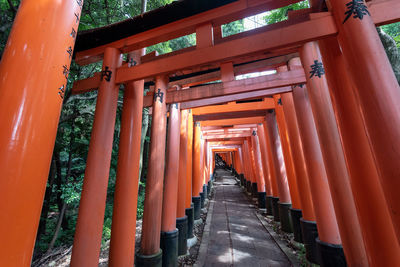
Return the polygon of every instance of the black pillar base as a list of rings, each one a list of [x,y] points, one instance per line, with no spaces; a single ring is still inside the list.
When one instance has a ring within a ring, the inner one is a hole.
[[[266,192],[258,192],[258,208],[261,209],[266,209]]]
[[[251,181],[247,181],[247,185],[246,186],[247,192],[251,194],[252,190],[252,188],[251,183],[252,185]]]
[[[332,244],[324,242],[316,238],[317,248],[320,258],[320,263],[321,267],[343,267],[347,266],[347,265],[343,249],[344,248],[340,245]]]
[[[272,201],[273,197],[274,196],[266,196],[266,205],[267,213],[265,214],[269,215],[273,215],[273,208],[272,204],[273,200]]]
[[[207,188],[207,192],[208,198],[210,198],[212,189],[212,182],[211,178],[208,182]]]
[[[203,186],[203,190],[204,198],[206,199],[208,196],[208,188],[207,184],[204,184]]]
[[[199,196],[197,197],[192,197],[192,201],[194,206],[194,220],[196,220],[200,219],[201,209],[201,197]]]
[[[187,247],[188,221],[188,217],[186,216],[179,218],[176,219],[176,226],[179,232],[178,241],[178,256],[185,255],[186,255],[187,251]]]
[[[307,221],[302,218],[301,217],[300,221],[303,239],[303,241],[306,251],[306,256],[307,260],[313,263],[318,264],[320,263],[319,255],[317,249],[316,239],[318,236],[318,234],[316,222],[312,221]]]
[[[178,265],[177,261],[178,255],[178,237],[179,233],[178,229],[173,230],[175,231],[165,232],[161,232],[160,247],[163,252],[162,255],[162,266],[165,267],[177,267]]]
[[[292,227],[292,223],[290,215],[289,210],[291,207],[291,203],[284,203],[278,202],[279,212],[279,216],[281,224],[281,228],[284,232],[291,233],[293,232]]]
[[[187,224],[187,238],[189,239],[194,237],[193,231],[194,223],[194,208],[192,207],[190,208],[185,209],[185,213],[188,219]]]
[[[300,218],[302,218],[302,211],[303,210],[290,208],[290,212],[292,220],[293,231],[294,235],[294,240],[297,242],[303,243],[302,235],[301,231]]]
[[[257,183],[252,183],[252,194],[253,198],[258,198],[258,190]]]
[[[274,221],[280,221],[279,214],[279,209],[278,205],[279,199],[278,197],[272,197],[272,213],[274,217]]]
[[[201,209],[204,208],[205,198],[205,196],[203,192],[200,192],[200,203]]]
[[[137,267],[162,267],[162,259],[163,253],[161,249],[160,250],[158,253],[151,255],[146,255],[136,254],[135,265]]]
[[[247,186],[247,180],[244,176],[243,181],[243,186],[242,184],[243,188],[245,188],[246,190]]]
[[[240,182],[240,186],[243,186],[244,180],[244,175],[242,174],[239,175]]]

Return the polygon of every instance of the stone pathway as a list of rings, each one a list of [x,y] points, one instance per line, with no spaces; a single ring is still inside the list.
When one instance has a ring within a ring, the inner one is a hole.
[[[218,170],[217,177],[214,183],[215,195],[210,209],[206,224],[207,232],[207,236],[203,236],[203,241],[200,250],[200,254],[197,262],[195,266],[203,267],[222,266],[248,266],[253,267],[280,266],[284,267],[292,265],[285,253],[280,248],[256,216],[256,210],[254,206],[243,192],[240,186],[236,185],[236,180],[226,171]]]

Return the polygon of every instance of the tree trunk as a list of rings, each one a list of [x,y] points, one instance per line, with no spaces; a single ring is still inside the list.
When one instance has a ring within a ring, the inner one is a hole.
[[[398,82],[400,85],[400,54],[395,41],[392,37],[385,33],[381,28],[377,28],[379,35],[386,52],[390,62],[392,66]]]
[[[64,203],[60,212],[59,216],[55,230],[53,237],[50,243],[46,252],[47,255],[53,248],[56,240],[57,240],[58,234],[61,228],[62,223],[67,206],[65,202]]]

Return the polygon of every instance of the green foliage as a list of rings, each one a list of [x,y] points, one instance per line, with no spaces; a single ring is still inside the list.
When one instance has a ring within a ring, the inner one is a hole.
[[[288,12],[292,10],[297,10],[307,8],[309,8],[309,4],[308,0],[303,0],[305,1],[300,2],[281,8],[270,11],[268,15],[265,16],[265,20],[267,24],[271,24],[283,21],[288,19]]]
[[[222,37],[225,37],[245,31],[244,30],[244,28],[243,19],[235,21],[224,25],[222,25]]]
[[[382,30],[394,39],[398,48],[400,49],[400,22],[396,23],[390,24],[382,26],[381,25]]]

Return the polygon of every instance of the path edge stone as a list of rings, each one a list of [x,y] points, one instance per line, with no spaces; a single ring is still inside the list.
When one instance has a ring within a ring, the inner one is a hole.
[[[209,204],[208,212],[204,228],[201,242],[199,250],[197,259],[193,267],[202,267],[204,266],[207,255],[210,233],[211,222],[213,211],[214,204],[214,200],[210,200],[210,206]]]
[[[297,256],[293,254],[289,247],[286,246],[286,245],[275,232],[268,224],[262,216],[258,212],[254,212],[259,220],[266,230],[271,236],[273,238],[275,242],[289,260],[292,266],[295,267],[300,267],[301,265],[300,261],[297,257]]]

